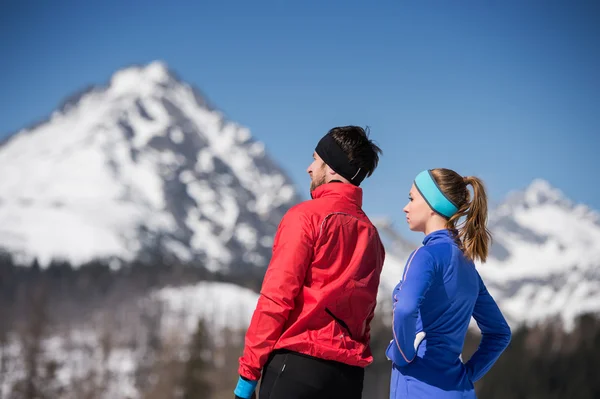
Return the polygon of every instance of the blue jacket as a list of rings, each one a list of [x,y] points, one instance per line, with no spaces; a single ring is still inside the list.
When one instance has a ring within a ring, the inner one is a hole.
[[[451,392],[473,391],[473,383],[481,378],[492,366],[510,342],[511,331],[496,303],[487,290],[473,262],[466,258],[453,239],[449,230],[438,230],[426,236],[421,247],[411,254],[405,268],[402,279],[393,292],[393,338],[385,353],[393,363],[393,372],[401,374],[402,384],[415,386],[410,397],[428,397],[435,393],[435,397],[452,397]],[[471,316],[475,319],[482,333],[482,338],[479,348],[465,365],[460,357]],[[426,332],[425,338],[415,351],[415,336],[422,331]],[[393,398],[402,398],[403,394],[397,393]]]

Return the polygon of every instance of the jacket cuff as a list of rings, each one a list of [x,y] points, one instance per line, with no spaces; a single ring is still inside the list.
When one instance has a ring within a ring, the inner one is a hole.
[[[258,381],[249,380],[241,376],[240,376],[236,387],[233,393],[238,397],[245,399],[249,399],[252,395],[256,388]]]

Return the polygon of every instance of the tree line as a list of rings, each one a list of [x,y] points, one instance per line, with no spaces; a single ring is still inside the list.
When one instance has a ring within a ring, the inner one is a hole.
[[[243,347],[244,331],[220,331],[217,338],[211,334],[210,320],[199,320],[191,334],[161,329],[164,312],[159,303],[139,301],[151,290],[168,285],[182,285],[204,280],[233,282],[259,291],[260,279],[214,274],[200,267],[167,262],[132,262],[114,270],[108,261],[97,261],[75,266],[58,260],[43,269],[35,261],[29,265],[17,265],[9,254],[0,254],[0,399],[64,398],[68,399],[141,398],[213,399],[230,398],[237,378],[237,362]],[[516,328],[509,347],[489,373],[476,384],[477,396],[484,399],[517,398],[537,399],[570,398],[600,398],[600,379],[596,378],[600,363],[600,319],[595,315],[579,316],[572,331],[565,331],[558,320],[535,326]],[[372,349],[375,360],[367,369],[363,398],[387,398],[389,393],[390,364],[384,354],[391,337],[390,328],[376,317],[372,326]],[[469,331],[463,354],[465,362],[477,348],[480,336]],[[52,349],[60,343],[60,350]],[[124,386],[132,389],[123,391]]]

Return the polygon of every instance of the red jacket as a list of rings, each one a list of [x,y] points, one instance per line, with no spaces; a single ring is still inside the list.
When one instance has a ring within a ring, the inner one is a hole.
[[[300,203],[289,210],[284,216],[275,235],[272,258],[265,275],[259,299],[246,335],[244,352],[240,358],[239,375],[251,380],[260,379],[262,369],[272,351],[276,349],[286,349],[325,359],[363,367],[369,365],[373,359],[369,345],[370,337],[369,325],[374,315],[378,288],[385,255],[384,249],[376,229],[362,210],[362,189],[347,183],[329,183],[319,186],[312,194],[313,199]]]

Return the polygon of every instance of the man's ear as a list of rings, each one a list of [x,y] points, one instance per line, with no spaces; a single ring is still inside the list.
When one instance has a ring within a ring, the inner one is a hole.
[[[329,165],[325,164],[327,174],[331,175],[335,175],[336,173]]]

